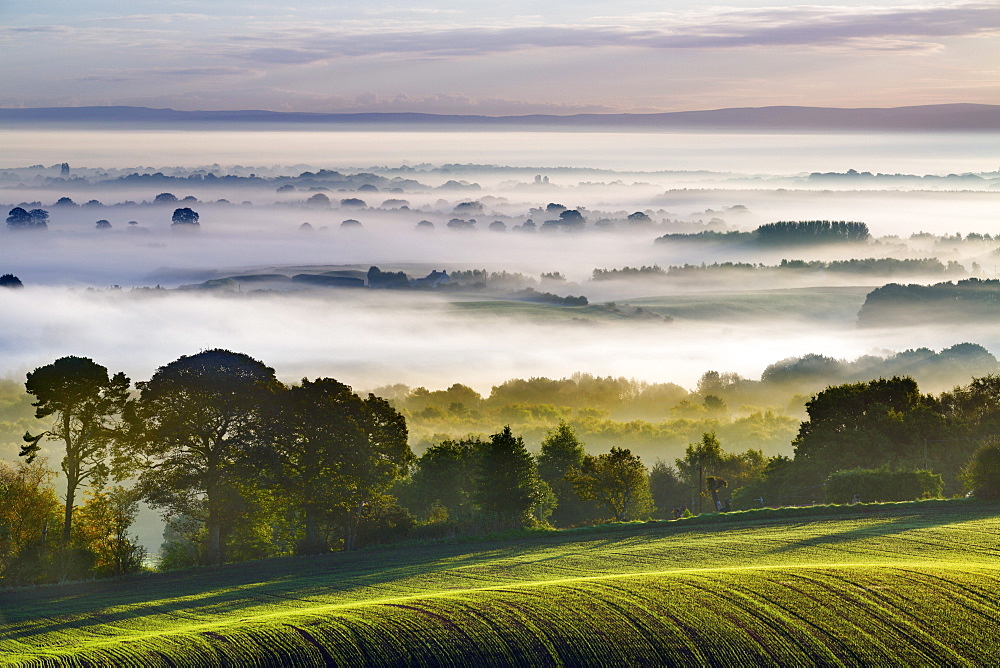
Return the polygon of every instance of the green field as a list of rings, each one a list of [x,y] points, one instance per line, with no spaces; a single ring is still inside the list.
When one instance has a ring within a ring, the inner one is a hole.
[[[664,321],[648,317],[653,314],[681,321],[719,321],[732,322],[761,319],[772,320],[792,318],[796,320],[847,323],[853,324],[870,288],[866,287],[818,288],[705,292],[625,299],[617,301],[618,311],[608,309],[601,303],[574,307],[498,299],[492,300],[473,299],[451,301],[448,308],[459,314],[480,317],[514,318],[547,324],[579,323],[642,322],[660,326]],[[635,314],[636,306],[646,311],[645,317]]]
[[[717,522],[698,520],[600,527],[473,543],[424,543],[353,553],[253,562],[217,568],[0,593],[0,665],[363,665],[402,664],[432,665],[685,664],[714,665],[978,665],[995,663],[1000,653],[1000,542],[1000,507],[962,501],[737,513]]]
[[[871,287],[825,287],[821,288],[778,289],[770,290],[752,290],[737,292],[709,292],[629,299],[629,303],[663,315],[682,320],[718,320],[735,321],[749,319],[786,319],[790,317],[803,320],[853,323]]]

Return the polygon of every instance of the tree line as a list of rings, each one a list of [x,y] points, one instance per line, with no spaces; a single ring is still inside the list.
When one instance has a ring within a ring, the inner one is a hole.
[[[795,457],[767,457],[759,450],[728,453],[714,432],[706,432],[671,464],[658,459],[650,469],[629,449],[616,446],[604,453],[588,453],[571,425],[561,421],[547,433],[536,456],[508,425],[489,436],[439,441],[417,458],[409,447],[406,419],[390,402],[373,394],[362,397],[334,378],[320,378],[289,386],[278,381],[273,369],[245,354],[217,349],[182,357],[156,370],[148,381],[135,383],[85,357],[64,357],[28,373],[25,385],[38,419],[47,421],[48,429],[25,433],[20,465],[0,464],[0,573],[4,585],[129,573],[141,569],[146,555],[129,531],[141,500],[160,510],[167,521],[159,567],[174,568],[275,556],[345,550],[408,538],[431,538],[539,527],[678,517],[684,514],[823,500],[843,501],[960,493],[974,471],[986,471],[971,486],[987,495],[991,487],[982,483],[997,467],[982,448],[1000,450],[1000,376],[986,376],[937,397],[920,393],[912,378],[896,377],[830,387],[810,399],[794,445]],[[42,454],[45,442],[57,443],[65,495],[60,503]]]

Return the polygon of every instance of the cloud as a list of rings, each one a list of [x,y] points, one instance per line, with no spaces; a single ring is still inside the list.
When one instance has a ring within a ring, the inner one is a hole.
[[[483,55],[535,48],[578,48],[710,49],[782,46],[857,48],[912,51],[938,48],[938,39],[1000,34],[1000,6],[976,3],[942,7],[875,9],[832,7],[801,7],[722,11],[679,16],[649,17],[630,24],[604,25],[480,27],[412,30],[404,28],[354,32],[328,28],[283,31],[233,38],[230,43],[239,48],[239,56],[259,61],[286,64],[300,64],[340,58],[398,55],[438,57]],[[267,47],[249,46],[265,43]]]
[[[248,76],[259,77],[264,75],[263,70],[230,66],[211,66],[207,67],[126,68],[101,71],[85,77],[80,77],[82,81],[111,82],[144,81],[161,77],[188,79],[202,77],[227,76]]]

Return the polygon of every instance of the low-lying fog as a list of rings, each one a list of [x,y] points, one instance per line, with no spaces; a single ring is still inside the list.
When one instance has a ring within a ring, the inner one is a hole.
[[[306,164],[362,168],[377,165],[465,163],[546,167],[574,167],[648,171],[667,170],[705,170],[779,174],[819,171],[869,170],[890,173],[958,173],[996,170],[1000,144],[994,133],[878,133],[754,133],[522,131],[321,131],[300,128],[288,130],[156,130],[0,130],[3,147],[0,167],[69,161],[110,168],[143,164],[192,166],[212,164],[291,165]]]
[[[998,275],[1000,188],[995,134],[694,135],[689,133],[363,132],[3,132],[0,205],[49,211],[47,231],[0,231],[0,274],[13,273],[28,286],[22,291],[0,290],[0,372],[18,374],[65,354],[84,354],[141,379],[179,355],[219,346],[247,352],[274,366],[285,379],[329,373],[361,388],[395,381],[434,387],[459,381],[485,388],[514,376],[566,375],[577,371],[691,384],[708,368],[754,376],[775,359],[812,352],[850,358],[879,349],[940,348],[971,339],[1000,354],[996,333],[930,327],[887,331],[856,329],[856,314],[867,290],[889,282],[931,282]],[[725,294],[729,304],[682,305],[669,312],[674,321],[513,318],[505,310],[457,308],[455,301],[506,298],[502,290],[475,294],[412,292],[389,294],[375,290],[249,295],[192,292],[131,293],[131,286],[175,287],[227,276],[271,272],[292,274],[335,268],[366,270],[370,265],[419,277],[433,269],[523,272],[539,291],[587,297],[592,305],[700,292]],[[773,247],[746,242],[653,241],[666,234],[746,232],[781,221],[856,220],[867,224],[873,239],[867,243]],[[840,271],[665,273],[669,267],[732,262],[775,266],[783,260],[836,261],[872,258],[939,260],[946,269],[904,275]],[[825,316],[809,296],[786,302],[748,299],[742,314],[733,305],[745,290],[848,289]],[[604,282],[591,279],[594,270],[657,265],[665,274]],[[171,230],[171,214],[181,206],[196,210],[201,220],[196,234]],[[575,211],[581,215],[575,232],[541,230],[544,223]],[[542,272],[558,272],[567,281],[541,282]],[[152,204],[164,192],[176,199]]]
[[[864,354],[924,347],[939,350],[966,340],[980,343],[995,354],[1000,351],[1000,332],[994,326],[956,328],[952,323],[909,328],[859,329],[849,320],[774,315],[782,310],[775,304],[767,317],[724,320],[708,318],[677,319],[672,322],[526,319],[501,312],[457,308],[442,296],[425,293],[402,294],[385,291],[334,291],[330,294],[271,295],[176,292],[93,291],[55,287],[29,287],[22,290],[0,290],[0,349],[4,350],[0,375],[22,379],[25,372],[67,354],[87,356],[115,370],[123,370],[135,380],[147,380],[156,368],[186,354],[217,346],[247,353],[273,366],[284,381],[329,374],[361,390],[397,382],[438,389],[459,381],[487,394],[492,385],[514,377],[566,377],[577,371],[655,381],[673,381],[691,389],[706,370],[732,371],[756,379],[767,365],[783,358],[813,353],[852,360]]]

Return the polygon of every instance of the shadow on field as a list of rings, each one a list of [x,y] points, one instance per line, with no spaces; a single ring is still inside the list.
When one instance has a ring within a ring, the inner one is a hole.
[[[341,604],[420,593],[498,585],[531,579],[534,574],[550,577],[576,577],[580,560],[588,561],[589,573],[621,571],[617,558],[641,568],[645,564],[695,565],[700,562],[700,540],[739,529],[777,525],[789,527],[773,548],[759,545],[756,555],[785,553],[812,548],[855,552],[868,549],[867,540],[997,515],[998,508],[963,505],[949,507],[851,508],[851,518],[868,521],[837,533],[818,525],[847,518],[847,508],[820,515],[821,509],[802,517],[780,517],[765,513],[694,523],[678,521],[555,532],[506,541],[407,544],[348,553],[270,559],[216,567],[0,592],[0,637],[17,639],[75,629],[106,633],[110,627],[148,629],[180,620],[200,624],[218,617],[237,617],[243,609],[249,617],[267,613],[271,605],[293,610],[297,601],[305,608],[317,604]],[[679,539],[665,552],[632,549],[669,536]],[[734,541],[726,558],[740,560],[742,547]],[[923,545],[915,536],[911,553],[918,554]],[[596,569],[592,554],[605,554]],[[845,544],[860,540],[853,548]]]
[[[829,533],[799,540],[792,540],[770,551],[772,554],[800,550],[811,547],[830,548],[841,544],[859,541],[866,539],[877,539],[902,534],[908,531],[922,529],[929,529],[956,522],[960,519],[951,513],[930,513],[925,515],[906,515],[891,517],[874,517],[872,522],[845,531]],[[812,523],[803,523],[788,526],[790,530]]]
[[[159,615],[202,623],[217,615],[232,616],[245,608],[255,608],[252,614],[266,613],[266,605],[302,601],[304,606],[320,603],[351,603],[352,596],[331,600],[336,593],[366,588],[365,598],[378,598],[380,586],[419,576],[424,583],[433,582],[439,573],[447,571],[450,582],[442,583],[441,590],[501,584],[504,573],[494,562],[532,552],[550,542],[543,538],[509,543],[498,547],[497,543],[428,544],[402,548],[273,559],[133,577],[27,588],[0,592],[0,637],[18,638],[101,625],[129,626],[130,620]],[[386,598],[409,593],[403,586],[384,591]],[[619,542],[627,537],[619,536],[602,541],[596,535],[589,545]],[[524,561],[529,565],[558,558],[554,555]]]

